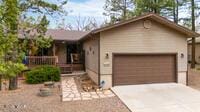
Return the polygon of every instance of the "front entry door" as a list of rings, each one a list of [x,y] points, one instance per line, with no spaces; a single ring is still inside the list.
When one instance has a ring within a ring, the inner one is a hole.
[[[67,44],[66,48],[67,46],[67,63],[70,64],[71,62],[71,54],[74,53],[78,53],[78,45],[76,44]]]

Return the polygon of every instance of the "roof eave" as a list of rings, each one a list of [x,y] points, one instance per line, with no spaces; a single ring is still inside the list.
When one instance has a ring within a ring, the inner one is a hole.
[[[107,26],[93,30],[93,34],[94,32],[95,34],[100,32],[114,28],[120,26],[124,25],[128,23],[133,22],[138,20],[143,19],[145,18],[153,15],[152,13],[148,14],[144,14],[144,15],[132,18],[133,19],[123,21],[109,26]]]
[[[117,27],[124,25],[131,22],[136,22],[134,21],[140,20],[145,18],[149,18],[154,20],[157,21],[158,21],[162,24],[168,25],[167,26],[172,28],[180,32],[181,33],[185,34],[188,37],[186,38],[196,37],[200,37],[200,34],[193,31],[180,25],[168,20],[169,19],[167,19],[163,17],[153,13],[148,13],[150,14],[145,14],[141,16],[136,17],[129,20],[125,20],[125,21],[114,24],[113,25],[107,26],[93,30],[86,35],[81,38],[80,40],[84,40],[91,36],[93,34],[94,34],[104,31]]]
[[[93,31],[91,31],[78,40],[79,41],[83,41],[90,37],[91,37],[92,34],[94,34]]]
[[[175,23],[169,20],[168,20],[165,18],[156,14],[155,14],[152,16],[149,17],[157,21],[158,21],[158,19],[162,20],[158,22],[165,24],[166,26],[167,24],[167,26],[177,30],[178,31],[188,36],[186,37],[188,38],[195,37],[199,37],[200,35],[199,33],[196,33],[196,32],[189,29],[185,27]]]

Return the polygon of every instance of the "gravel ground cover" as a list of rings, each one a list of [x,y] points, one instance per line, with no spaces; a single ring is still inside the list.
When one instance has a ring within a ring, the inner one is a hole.
[[[0,94],[0,112],[129,112],[129,111],[126,107],[117,97],[107,98],[96,99],[87,101],[79,101],[65,102],[61,102],[61,96],[60,98],[61,90],[57,86],[61,84],[60,83],[56,83],[56,87],[52,89],[53,93],[52,96],[46,97],[41,97],[37,95],[39,91],[40,88],[44,86],[42,85],[44,84],[30,85],[27,84],[22,81],[19,82],[20,88],[20,89],[13,91],[1,91]]]

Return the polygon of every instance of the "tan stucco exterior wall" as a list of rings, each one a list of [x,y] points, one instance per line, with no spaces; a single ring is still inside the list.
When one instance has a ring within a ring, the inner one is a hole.
[[[196,52],[195,56],[195,59],[198,64],[200,64],[200,43],[198,43],[197,45],[196,43],[196,47],[195,52],[196,50],[195,54]],[[188,46],[188,58],[190,62],[191,60],[191,56],[192,50],[191,52],[192,48],[191,44],[189,45]]]
[[[187,60],[187,40],[186,36],[166,27],[165,26],[153,21],[151,21],[152,23],[151,28],[148,29],[144,28],[143,21],[144,20],[141,20],[134,23],[130,23],[126,25],[120,27],[105,31],[100,33],[100,72],[101,76],[100,77],[101,81],[106,81],[105,88],[111,87],[112,85],[112,53],[178,53],[178,77],[182,77],[181,78],[177,80],[181,83],[185,84],[186,82]],[[108,52],[110,58],[106,59],[105,57]],[[181,58],[181,54],[185,54],[183,58]]]
[[[93,81],[97,84],[98,84],[98,70],[99,72],[98,68],[99,64],[98,65],[99,49],[99,35],[95,35],[95,36],[90,38],[90,39],[85,41],[83,45],[83,49],[85,50],[85,66],[87,74],[88,74]]]

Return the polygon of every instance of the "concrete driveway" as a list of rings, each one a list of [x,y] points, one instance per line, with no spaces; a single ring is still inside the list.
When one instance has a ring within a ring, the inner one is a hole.
[[[163,84],[150,84],[138,85],[118,86],[111,88],[114,92],[125,104],[132,112],[200,112],[200,92],[184,85],[175,83],[167,83]]]

